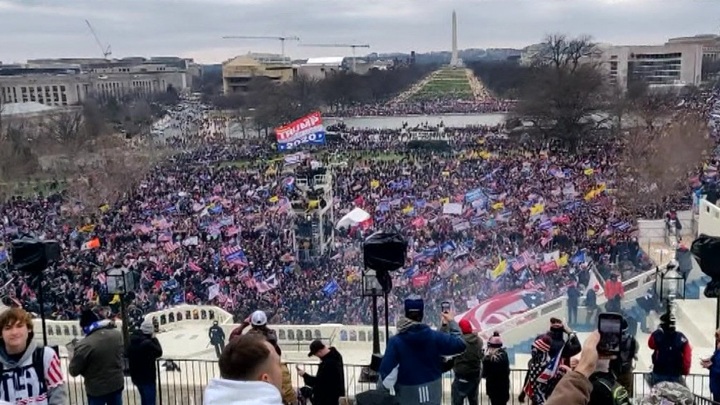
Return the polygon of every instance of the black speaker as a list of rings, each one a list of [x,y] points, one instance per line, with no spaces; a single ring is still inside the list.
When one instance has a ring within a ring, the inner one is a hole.
[[[712,278],[706,287],[704,293],[707,298],[717,298],[720,294],[720,238],[701,234],[693,242],[690,249],[698,264],[702,272]]]
[[[59,260],[61,255],[61,250],[60,245],[57,241],[51,240],[40,240],[29,237],[22,237],[11,242],[11,250],[14,268],[19,271],[36,274],[45,270],[50,264]]]
[[[407,242],[399,233],[391,232],[379,231],[366,238],[363,244],[364,264],[367,268],[378,271],[394,271],[404,267],[406,259]]]

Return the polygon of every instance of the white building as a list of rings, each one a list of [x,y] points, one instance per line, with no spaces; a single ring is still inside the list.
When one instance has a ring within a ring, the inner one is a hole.
[[[667,44],[652,46],[612,46],[603,48],[601,60],[610,78],[610,82],[626,89],[628,85],[634,81],[642,81],[653,87],[692,85],[700,85],[702,73],[703,46],[696,44]]]
[[[319,57],[317,58],[311,58],[299,66],[298,73],[314,79],[321,80],[334,72],[344,71],[343,66],[344,57]]]

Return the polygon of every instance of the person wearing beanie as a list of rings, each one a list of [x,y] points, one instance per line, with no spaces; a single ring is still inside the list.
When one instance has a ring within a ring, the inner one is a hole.
[[[404,316],[397,322],[397,334],[389,339],[379,370],[382,386],[393,391],[398,405],[440,405],[442,400],[442,365],[444,356],[453,356],[465,352],[466,345],[461,337],[459,328],[451,312],[446,312],[441,315],[441,324],[446,325],[449,332],[435,331],[422,322],[424,315],[424,303],[421,297],[414,295],[404,299]]]
[[[676,330],[674,315],[671,313],[665,313],[660,318],[661,323],[659,328],[652,333],[648,340],[648,347],[653,350],[652,359],[653,365],[650,384],[653,385],[666,381],[684,384],[684,377],[690,373],[692,358],[692,348],[686,336],[681,332]]]
[[[112,320],[102,320],[93,310],[83,310],[80,319],[80,326],[85,336],[76,345],[68,368],[69,374],[74,377],[83,375],[85,390],[90,404],[122,404],[122,394],[124,387],[124,362],[123,355],[124,351],[123,336]]]
[[[128,357],[130,376],[133,383],[137,388],[141,399],[141,405],[156,405],[156,380],[157,372],[156,367],[157,359],[162,358],[163,351],[160,343],[155,336],[155,329],[151,318],[146,318],[132,336],[128,348]]]
[[[462,319],[458,324],[466,345],[465,351],[460,355],[453,358],[453,366],[454,378],[451,388],[452,405],[462,405],[466,397],[470,405],[477,405],[482,362],[483,360],[483,341],[477,334],[473,333],[472,326],[467,319]],[[448,331],[448,326],[446,323],[442,328],[443,333]]]
[[[492,337],[488,338],[487,351],[483,361],[482,374],[486,381],[486,393],[490,400],[491,405],[505,405],[510,399],[510,369],[509,358],[498,332],[494,332]]]
[[[552,342],[551,338],[548,334],[539,336],[532,344],[531,351],[531,357],[523,391],[523,393],[529,397],[534,405],[543,405],[545,397],[549,396],[547,381],[538,381],[538,378],[551,361],[550,353]]]

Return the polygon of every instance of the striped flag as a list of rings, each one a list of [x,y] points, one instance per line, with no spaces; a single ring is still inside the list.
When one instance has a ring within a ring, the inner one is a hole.
[[[221,249],[221,253],[227,262],[231,264],[235,264],[244,266],[248,265],[248,261],[241,247],[237,246],[230,247],[225,247]]]
[[[556,376],[561,362],[562,354],[563,350],[561,349],[555,357],[550,361],[546,367],[537,378],[537,382],[542,383],[548,383],[552,378]]]
[[[164,246],[164,250],[168,253],[171,253],[178,249],[181,245],[179,243],[169,242],[168,242],[163,245]]]

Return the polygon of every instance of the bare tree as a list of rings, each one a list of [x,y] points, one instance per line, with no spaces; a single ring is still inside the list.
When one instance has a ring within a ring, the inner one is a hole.
[[[621,206],[637,213],[657,215],[667,208],[667,202],[684,197],[687,192],[687,179],[713,147],[706,122],[700,113],[692,112],[684,112],[675,116],[670,120],[653,120],[653,125],[640,125],[628,130],[623,140],[622,154],[618,168],[618,184],[614,187]]]
[[[598,65],[593,58],[598,52],[596,45],[590,41],[589,37],[583,36],[571,40],[562,35],[554,35],[547,38],[534,58],[534,69],[520,90],[520,99],[516,112],[517,117],[532,122],[535,130],[540,132],[547,139],[558,139],[564,142],[571,150],[576,148],[582,140],[591,135],[595,138],[599,130],[609,128],[609,120],[606,116],[608,88]]]

